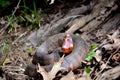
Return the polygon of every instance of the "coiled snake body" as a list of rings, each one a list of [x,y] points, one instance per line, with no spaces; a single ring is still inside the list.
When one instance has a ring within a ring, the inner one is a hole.
[[[40,63],[40,65],[44,67],[46,71],[50,71],[52,67],[54,62],[58,61],[61,56],[61,52],[62,54],[63,52],[61,49],[61,45],[62,47],[64,37],[68,34],[65,33],[61,33],[57,34],[53,36],[52,36],[49,38],[44,42],[40,45],[35,54],[33,57],[33,58],[32,62],[28,65],[25,71],[25,75],[26,74],[32,77],[36,74],[36,66],[34,66],[38,63]],[[89,47],[88,46],[82,38],[73,34],[70,34],[71,38],[72,38],[74,47],[72,51],[69,55],[65,56],[63,63],[61,64],[61,68],[62,67],[68,70],[72,70],[80,66],[82,61],[85,60],[86,57],[89,51]]]

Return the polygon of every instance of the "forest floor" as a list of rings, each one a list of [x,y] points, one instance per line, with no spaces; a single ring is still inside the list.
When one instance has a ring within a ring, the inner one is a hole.
[[[119,8],[120,10],[120,4],[115,3],[119,0],[111,1],[113,0],[108,0],[105,2],[102,0],[97,0],[100,2],[88,2],[85,0],[87,2],[65,2],[57,3],[53,5],[49,6],[48,11],[40,9],[39,8],[36,12],[35,7],[31,14],[27,13],[27,14],[22,10],[18,9],[19,4],[17,5],[15,10],[11,14],[3,16],[0,19],[0,59],[1,67],[0,69],[2,70],[0,76],[1,76],[0,80],[25,80],[26,76],[24,73],[25,69],[29,63],[30,63],[35,52],[38,47],[44,40],[39,42],[34,41],[35,39],[41,39],[39,38],[45,37],[49,34],[51,36],[55,34],[63,32],[70,33],[81,36],[89,46],[93,49],[89,52],[93,52],[93,54],[89,55],[89,57],[92,57],[92,60],[83,62],[83,65],[73,71],[73,73],[68,73],[68,75],[64,74],[55,76],[54,80],[119,80],[120,78],[120,13]],[[99,5],[99,4],[103,4],[104,5]],[[36,34],[37,34],[37,38],[36,38]],[[96,55],[94,55],[95,51]],[[106,3],[106,6],[102,6],[105,5]],[[101,6],[103,7],[98,7]]]

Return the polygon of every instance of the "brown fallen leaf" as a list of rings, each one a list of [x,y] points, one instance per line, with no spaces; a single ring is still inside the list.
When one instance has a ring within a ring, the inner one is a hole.
[[[54,63],[54,65],[50,72],[46,72],[44,68],[40,66],[39,62],[38,64],[38,68],[37,72],[41,74],[42,75],[44,80],[53,80],[53,77],[54,79],[56,74],[59,70],[63,69],[65,69],[61,67],[61,63],[62,63],[64,59],[64,54],[61,59],[60,57],[60,60],[58,62]]]
[[[13,62],[8,58],[6,58],[3,63],[2,65],[5,66],[7,64],[9,64]]]

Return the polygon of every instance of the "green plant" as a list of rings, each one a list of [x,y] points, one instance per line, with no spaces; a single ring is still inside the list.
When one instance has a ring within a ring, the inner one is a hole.
[[[13,17],[7,17],[9,25],[10,25],[8,32],[9,33],[11,33],[17,26],[18,28],[18,25],[16,21],[16,19],[17,19],[15,15],[11,16]]]
[[[10,27],[8,31],[8,33],[12,32],[13,30],[12,18],[8,17],[8,21],[10,25]]]
[[[33,49],[32,47],[29,48],[30,54],[31,55],[32,55]]]
[[[34,13],[35,17],[34,22],[35,24],[39,24],[39,21],[37,11],[36,7],[35,0],[33,0]]]
[[[3,55],[5,54],[5,56],[8,52],[9,54],[9,49],[7,49],[7,42],[9,42],[5,40],[7,39],[4,39],[3,44],[3,46],[0,50]]]
[[[23,13],[22,20],[24,17],[24,21],[27,27],[29,22],[30,23],[31,23],[35,25],[39,25],[40,23],[38,17],[36,5],[35,0],[33,0],[33,9],[32,9],[26,5],[25,1],[23,1],[24,3],[25,4],[19,7],[23,8]],[[34,14],[32,16],[29,14]]]
[[[85,71],[88,75],[90,73],[91,69],[89,68],[85,68]]]
[[[92,51],[87,55],[89,56],[85,59],[88,61],[92,60],[96,53],[93,51]]]
[[[5,64],[6,57],[8,52],[7,48],[6,39],[4,39],[3,43],[3,47],[1,49],[2,59],[2,63],[0,65],[4,66]]]
[[[97,44],[93,44],[90,49],[91,50],[95,50],[93,49],[97,48]]]
[[[6,53],[6,40],[4,39],[2,51],[2,54]]]
[[[0,0],[0,6],[4,8],[5,7],[7,7],[10,3],[11,0]]]
[[[75,33],[76,36],[79,36],[79,33]]]
[[[97,45],[95,44],[93,44],[90,49],[90,51],[87,58],[86,57],[86,61],[91,61],[95,55],[97,53],[94,51],[97,47]],[[87,79],[85,80],[87,80],[91,77],[89,77],[91,69],[88,67],[84,69],[86,70],[85,71],[87,74]]]
[[[87,61],[91,61],[92,60],[96,53],[94,50],[96,47],[97,49],[97,45],[95,44],[93,45],[92,45],[89,53],[87,58],[86,59]]]

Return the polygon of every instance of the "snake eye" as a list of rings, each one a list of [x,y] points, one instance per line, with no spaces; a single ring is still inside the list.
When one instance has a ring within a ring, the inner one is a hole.
[[[73,42],[72,38],[68,33],[64,38],[63,42],[62,49],[65,54],[70,54],[72,52],[74,45],[73,47]]]

